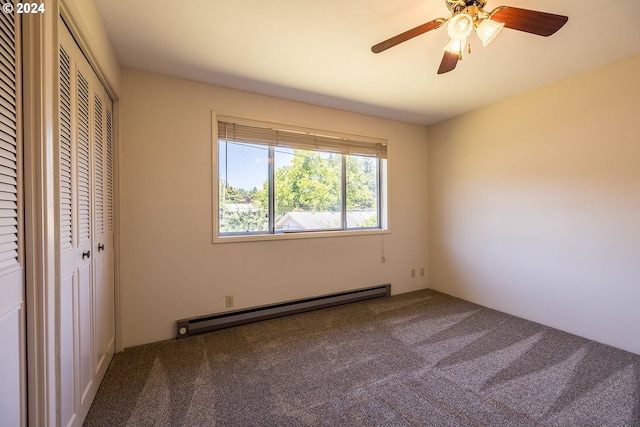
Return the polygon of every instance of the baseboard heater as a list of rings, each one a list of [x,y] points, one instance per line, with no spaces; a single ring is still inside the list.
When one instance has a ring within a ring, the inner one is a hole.
[[[184,338],[197,334],[259,321],[341,305],[371,299],[391,296],[391,284],[385,284],[377,286],[347,291],[309,298],[223,313],[190,318],[177,321],[177,338]]]

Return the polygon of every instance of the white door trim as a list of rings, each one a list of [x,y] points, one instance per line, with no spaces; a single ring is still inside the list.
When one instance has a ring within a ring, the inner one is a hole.
[[[58,0],[53,0],[47,7],[47,13],[23,15],[23,96],[25,203],[25,258],[27,334],[28,408],[28,425],[47,427],[56,425],[56,321],[55,304],[56,300],[55,206],[55,187],[54,138],[57,126],[57,103],[55,87],[56,63]]]

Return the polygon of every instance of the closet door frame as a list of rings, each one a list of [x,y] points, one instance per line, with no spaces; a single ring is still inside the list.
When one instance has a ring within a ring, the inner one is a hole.
[[[56,143],[58,135],[59,100],[57,83],[59,66],[58,37],[58,20],[61,15],[113,101],[114,185],[114,247],[118,248],[118,184],[117,180],[119,104],[117,94],[107,72],[102,67],[92,49],[92,45],[82,32],[83,25],[75,18],[73,0],[49,0],[46,5],[46,14],[23,14],[22,29],[23,53],[23,110],[25,225],[25,264],[26,289],[25,298],[27,324],[28,426],[54,427],[57,421],[57,376],[56,355],[58,351],[56,340],[56,302],[58,285],[56,281],[56,265],[60,260],[56,251],[57,243],[55,234],[57,198],[57,180]],[[119,298],[119,254],[116,249],[114,257],[116,340],[116,351],[121,350],[118,318],[120,309]]]

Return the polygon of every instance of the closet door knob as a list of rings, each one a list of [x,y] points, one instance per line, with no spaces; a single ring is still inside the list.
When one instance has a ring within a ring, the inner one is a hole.
[[[104,250],[105,248],[104,244],[99,243],[98,246],[98,250],[99,252]]]
[[[82,259],[84,260],[86,258],[90,258],[90,251],[86,251],[82,253]]]

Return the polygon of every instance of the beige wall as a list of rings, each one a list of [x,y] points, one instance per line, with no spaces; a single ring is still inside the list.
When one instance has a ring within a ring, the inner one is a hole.
[[[429,131],[429,282],[431,287],[453,295],[640,354],[640,206],[640,137],[638,133],[640,105],[640,55],[627,60],[508,100],[432,127]]]
[[[410,278],[410,269],[427,268],[427,169],[427,128],[324,108],[137,71],[122,70],[120,183],[121,187],[121,316],[124,347],[175,337],[175,321],[182,318],[224,311],[224,295],[234,294],[237,309],[391,282],[393,294],[426,288],[426,277]],[[391,233],[383,235],[237,243],[212,244],[212,213],[211,110],[329,130],[387,138],[390,142],[389,172]],[[384,243],[386,263],[379,262]]]
[[[429,243],[429,287],[625,349],[640,353],[640,341],[633,326],[640,323],[640,262],[640,142],[633,125],[640,107],[640,56],[511,99],[429,128],[427,165],[427,130],[422,127],[130,70],[123,70],[121,146],[121,317],[124,347],[173,337],[176,319],[226,310],[223,295],[234,294],[236,309],[389,282],[395,294],[427,287],[424,278],[410,278],[410,268],[427,267],[427,239]],[[392,144],[389,165],[391,235],[223,244],[212,244],[211,149],[211,110],[323,129],[389,138]],[[387,263],[379,263],[383,242]]]

